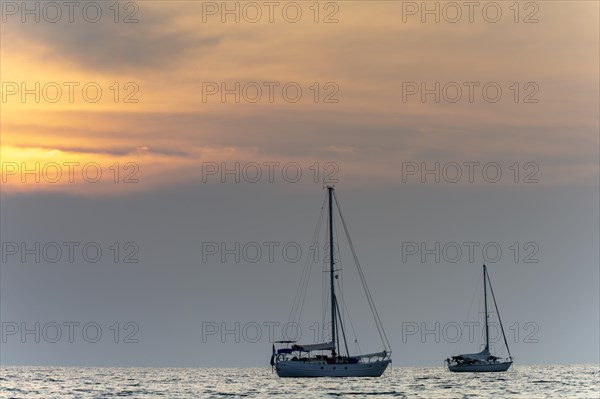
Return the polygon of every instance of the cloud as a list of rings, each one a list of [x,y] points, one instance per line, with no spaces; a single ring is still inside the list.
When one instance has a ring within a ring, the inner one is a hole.
[[[592,184],[597,181],[597,138],[593,129],[573,126],[568,130],[558,127],[509,126],[472,123],[456,127],[415,119],[373,121],[366,117],[339,112],[324,115],[318,112],[288,112],[271,115],[262,112],[244,117],[231,118],[227,115],[203,115],[191,113],[102,113],[72,112],[63,120],[82,121],[95,128],[78,131],[73,127],[26,125],[13,124],[6,126],[10,136],[18,138],[27,133],[29,144],[22,139],[14,140],[14,152],[3,153],[3,161],[63,160],[101,163],[107,167],[115,163],[137,162],[144,173],[144,184],[133,187],[110,187],[114,190],[140,190],[163,185],[171,186],[201,179],[202,165],[208,162],[232,166],[237,163],[295,162],[307,169],[316,162],[322,165],[332,162],[338,165],[341,178],[349,185],[377,185],[400,180],[403,163],[410,162],[432,166],[437,164],[477,162],[481,165],[491,162],[499,163],[509,178],[511,164],[519,163],[521,169],[529,162],[537,165],[540,184]],[[36,147],[36,143],[43,143],[43,158],[32,155],[31,149]],[[80,186],[67,186],[67,190],[79,193]],[[105,120],[110,121],[110,126],[102,125]],[[504,182],[512,184],[512,180],[507,177]],[[57,142],[60,136],[69,138]],[[19,184],[18,190],[28,189]],[[91,194],[88,187],[83,193]],[[532,170],[522,170],[525,175]]]
[[[110,20],[100,24],[16,24],[11,21],[3,26],[3,66],[11,62],[5,79],[99,80],[106,94],[100,103],[21,104],[17,95],[3,109],[2,144],[20,148],[46,148],[77,156],[102,156],[171,163],[168,168],[182,175],[196,176],[198,163],[207,160],[339,162],[352,179],[371,182],[389,181],[405,161],[468,161],[539,162],[554,180],[573,179],[570,170],[578,170],[577,181],[588,183],[598,172],[589,166],[597,162],[598,96],[598,38],[591,36],[587,23],[571,24],[579,18],[593,19],[586,6],[563,9],[553,4],[544,4],[544,20],[538,24],[515,24],[509,16],[501,23],[423,24],[416,19],[406,24],[400,23],[399,4],[342,3],[339,24],[323,25],[308,20],[298,24],[274,23],[221,23],[219,17],[203,24],[199,2],[176,3],[142,2],[137,24],[115,24]],[[423,101],[420,95],[403,102],[402,86],[405,81],[436,83],[472,81],[500,83],[505,94],[499,103],[484,102],[480,92],[476,101]],[[298,104],[284,101],[279,91],[274,102],[223,101],[219,94],[204,102],[202,94],[202,82],[227,83],[231,89],[238,82],[298,82],[305,92]],[[111,84],[137,79],[139,104],[113,103]],[[325,95],[324,84],[332,81],[338,85],[337,104],[314,100],[314,82],[321,88],[320,99]],[[538,84],[537,103],[522,103],[529,80]],[[519,82],[519,101],[514,100],[514,82]],[[152,175],[156,181],[175,181]],[[559,28],[571,23],[569,30]]]
[[[20,51],[24,51],[50,62],[66,63],[87,70],[104,73],[144,73],[158,68],[167,69],[181,62],[191,54],[205,54],[207,50],[218,46],[223,37],[219,35],[195,31],[191,32],[177,25],[178,8],[168,8],[145,2],[140,6],[140,12],[135,15],[137,23],[113,23],[109,2],[93,2],[102,5],[104,15],[98,23],[88,23],[79,16],[71,24],[65,17],[56,23],[31,23],[21,24],[12,19],[3,26],[4,44],[8,45],[9,52],[15,49],[10,44],[18,45]]]

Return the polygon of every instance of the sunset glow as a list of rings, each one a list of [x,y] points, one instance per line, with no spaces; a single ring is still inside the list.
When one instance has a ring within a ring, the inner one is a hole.
[[[142,2],[131,18],[135,23],[114,23],[114,10],[105,8],[101,22],[89,23],[75,12],[75,22],[46,23],[41,10],[41,22],[22,23],[20,11],[4,10],[2,29],[2,162],[98,162],[108,167],[115,163],[138,163],[143,184],[111,187],[109,192],[126,192],[196,179],[203,162],[298,162],[304,164],[336,162],[352,185],[388,181],[403,162],[456,161],[494,159],[503,164],[534,161],[543,166],[544,184],[581,183],[597,176],[594,147],[598,145],[598,32],[594,30],[599,5],[594,2],[544,2],[535,14],[536,23],[521,21],[534,10],[522,9],[519,15],[506,6],[498,23],[486,22],[490,17],[477,8],[454,23],[448,21],[452,9],[440,9],[440,22],[403,2],[351,2],[320,8],[318,15],[304,3],[302,18],[291,24],[276,10],[252,23],[253,10],[240,7],[240,23],[209,2]],[[25,181],[3,168],[3,185],[8,192],[47,189],[86,193],[91,189],[84,184],[48,184]],[[127,9],[117,16],[122,20],[135,10]]]

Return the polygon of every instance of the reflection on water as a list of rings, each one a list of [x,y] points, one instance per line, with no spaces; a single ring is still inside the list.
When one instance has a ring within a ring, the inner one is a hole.
[[[2,366],[0,377],[0,398],[97,398],[116,397],[153,398],[238,398],[331,398],[335,397],[370,398],[378,397],[435,398],[461,397],[466,398],[532,398],[545,397],[600,398],[600,369],[598,365],[552,366],[524,366],[514,365],[507,373],[451,373],[440,367],[424,368],[394,368],[379,378],[350,378],[280,379],[268,368],[105,368],[14,367]]]

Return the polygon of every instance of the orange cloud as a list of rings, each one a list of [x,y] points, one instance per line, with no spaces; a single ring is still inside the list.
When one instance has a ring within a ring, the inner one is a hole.
[[[206,9],[208,3],[184,2],[166,8],[160,3],[141,2],[137,24],[114,23],[110,18],[94,25],[84,21],[24,24],[13,18],[2,25],[2,163],[66,162],[97,163],[104,165],[139,163],[144,182],[127,187],[117,184],[92,186],[119,193],[198,179],[198,162],[244,162],[295,161],[307,166],[314,162],[337,162],[348,181],[384,183],[395,177],[403,161],[501,160],[505,163],[539,161],[552,184],[564,184],[576,172],[578,182],[588,183],[597,177],[598,113],[598,4],[584,2],[568,4],[538,3],[537,23],[522,23],[527,10],[521,10],[518,24],[507,7],[500,22],[490,23],[476,13],[473,21],[446,22],[444,14],[439,23],[422,23],[420,13],[407,15],[407,2],[389,3],[340,2],[317,13],[302,2],[302,20],[289,23],[278,8],[271,23],[267,13],[256,23],[248,22],[249,14],[242,12],[240,23],[229,19],[222,24],[220,10]],[[90,193],[90,184],[18,182],[2,183],[8,191],[47,189]],[[498,102],[487,101],[482,90],[488,83],[503,89]],[[447,99],[458,86],[463,93],[455,103]],[[299,88],[302,94],[296,102],[290,95]],[[407,84],[420,91],[407,95]],[[474,87],[474,101],[469,100],[469,87]],[[439,87],[432,95],[421,91]]]

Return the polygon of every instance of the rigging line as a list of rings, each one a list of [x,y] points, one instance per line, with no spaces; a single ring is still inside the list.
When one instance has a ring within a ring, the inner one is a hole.
[[[309,269],[308,265],[305,265],[302,271],[296,294],[294,300],[292,308],[288,322],[296,321],[296,317],[300,315],[298,315],[301,299],[304,294],[304,288],[305,282],[308,278],[309,274]]]
[[[478,290],[473,290],[473,292],[469,307],[466,315],[464,319],[462,320],[465,320],[469,322],[469,318],[472,314],[473,304],[476,297],[480,299],[479,300],[478,306],[479,305],[481,301],[480,288],[481,290],[481,283],[479,279],[478,280]],[[458,353],[460,348],[462,348],[461,340],[460,340],[456,343],[455,348],[455,353]],[[477,313],[477,321],[479,324],[479,316]]]
[[[377,329],[385,349],[391,349],[391,347],[388,340],[376,307],[373,300],[361,267],[357,256],[346,224],[337,198],[334,193],[338,210],[348,241],[360,278],[372,312]]]
[[[301,276],[299,285],[298,286],[288,321],[288,323],[300,318],[302,308],[301,308],[300,303],[301,301],[303,306],[311,270],[310,257],[307,257],[305,263]],[[318,240],[324,212],[326,197],[325,197],[322,203],[321,210],[313,236],[313,242],[319,241]]]
[[[324,306],[322,310],[322,334],[323,340],[330,336],[330,342],[334,342],[333,329],[329,335],[326,335],[326,332],[328,325],[331,329],[330,322],[329,313],[331,308],[330,303],[331,297],[329,280],[326,277],[327,273],[331,273],[328,269],[329,267],[326,259],[324,257],[323,266],[323,272],[322,276],[323,288],[323,296]]]
[[[341,354],[340,346],[339,331],[341,329],[337,329],[336,327],[335,331],[336,341],[335,339],[335,344],[337,347],[337,355],[340,356]],[[333,299],[335,306],[337,306],[337,302],[334,295]],[[333,320],[334,323],[337,323],[337,320]],[[332,332],[333,334],[333,329]]]
[[[361,267],[357,256],[348,230],[340,208],[338,202],[338,210],[346,233],[350,248],[354,258],[356,267],[359,273],[365,294],[367,298],[381,340],[383,345],[385,349],[391,348],[381,321],[373,300]],[[337,203],[337,197],[336,200]]]
[[[336,295],[335,300],[335,302],[336,308],[338,312],[338,317],[340,320],[340,329],[341,329],[344,342],[344,346],[346,351],[346,356],[348,357],[350,356],[348,348],[348,345],[346,337],[345,330],[344,326],[342,322],[342,316],[339,307],[339,303]]]
[[[323,276],[324,276],[326,262],[323,256],[321,268],[322,270],[322,279],[321,277],[322,287],[322,309],[321,316],[322,314],[321,329],[321,342],[325,341],[325,332],[326,320],[325,322],[326,315],[326,311],[328,304],[329,297],[327,289],[328,289],[326,280]],[[325,254],[325,250],[323,253]]]
[[[305,284],[301,303],[298,315],[298,323],[301,316],[305,302],[306,297],[309,283],[310,281],[310,274],[312,270],[314,261],[313,263],[310,259],[307,259],[308,271],[308,276],[305,282]],[[313,241],[312,241],[311,246],[315,244],[312,244],[313,243],[318,242],[320,232],[320,228],[319,227],[317,235],[313,237]],[[322,217],[320,219],[318,224],[320,225],[322,218]],[[321,216],[324,215],[322,211]]]
[[[305,278],[304,285],[302,295],[302,302],[301,302],[297,317],[299,323],[305,301],[309,283],[310,279],[310,275],[313,267],[313,263],[311,259],[307,256],[306,263],[308,270],[308,274],[306,280]],[[324,214],[325,206],[325,198],[321,207],[321,211],[315,230],[311,244],[311,246],[318,242],[320,234],[320,229],[322,222]]]
[[[326,337],[331,336],[330,342],[333,342],[333,330],[332,330],[330,335],[326,335],[327,326],[331,323],[330,322],[326,316],[327,316],[328,308],[330,304],[330,300],[329,298],[325,299],[325,307],[322,314],[322,336],[325,341]],[[329,296],[329,292],[327,287],[326,290],[327,290],[326,295]]]
[[[321,333],[322,341],[325,341],[327,336],[325,332],[330,321],[326,320],[330,308],[329,303],[330,305],[330,285],[328,279],[325,277],[326,273],[330,273],[329,267],[329,254],[327,246],[327,239],[325,239],[323,245],[323,256],[321,261],[322,277],[321,279],[322,283],[322,312]],[[324,223],[324,231],[325,229],[324,237],[329,237],[329,223]],[[334,341],[333,332],[332,332],[330,340],[332,342]],[[318,249],[321,249],[320,245]]]
[[[340,291],[342,298],[341,302],[342,306],[342,310],[345,311],[348,320],[352,330],[355,342],[355,343],[358,347],[358,354],[361,354],[362,352],[358,343],[357,335],[354,327],[352,321],[351,317],[345,302],[343,299],[343,293],[341,289],[341,287],[340,290]],[[338,288],[340,285],[338,282]]]
[[[355,252],[353,244],[338,201],[335,191],[333,194],[337,207],[348,241],[355,263],[357,269],[370,307],[372,312],[377,329],[385,349],[391,351],[391,346],[388,339],[384,329],[370,292],[368,287],[357,256]]]
[[[507,342],[500,316],[495,298],[493,290],[489,276],[486,272],[487,276],[488,284],[490,288],[490,292],[492,293],[492,299],[493,299],[496,311],[500,324],[501,329],[503,336],[504,341],[510,358],[512,358]]]
[[[485,312],[482,312],[483,305],[483,286],[480,281],[479,285],[480,289],[478,291],[477,315],[478,331],[480,335],[480,339],[484,338],[485,318]],[[486,343],[482,342],[481,341],[479,349],[482,350]],[[483,323],[480,327],[479,324],[483,319]],[[478,278],[479,281],[479,275]]]
[[[337,257],[338,261],[335,264],[339,266],[336,270],[339,277],[337,280],[337,285],[340,290],[340,294],[342,302],[344,304],[343,292],[342,288],[343,284],[343,274],[342,255],[341,244],[339,239],[338,224],[336,218],[334,218],[333,222],[335,230],[335,236],[337,240]],[[343,317],[343,313],[340,316],[340,323],[344,323]],[[334,245],[334,256],[336,252],[336,247]],[[336,306],[337,304],[337,295],[336,297]]]
[[[303,296],[304,290],[304,283],[306,280],[309,273],[309,268],[305,266],[303,269],[298,286],[298,287],[291,313],[288,322],[295,322],[299,312],[300,303]]]

